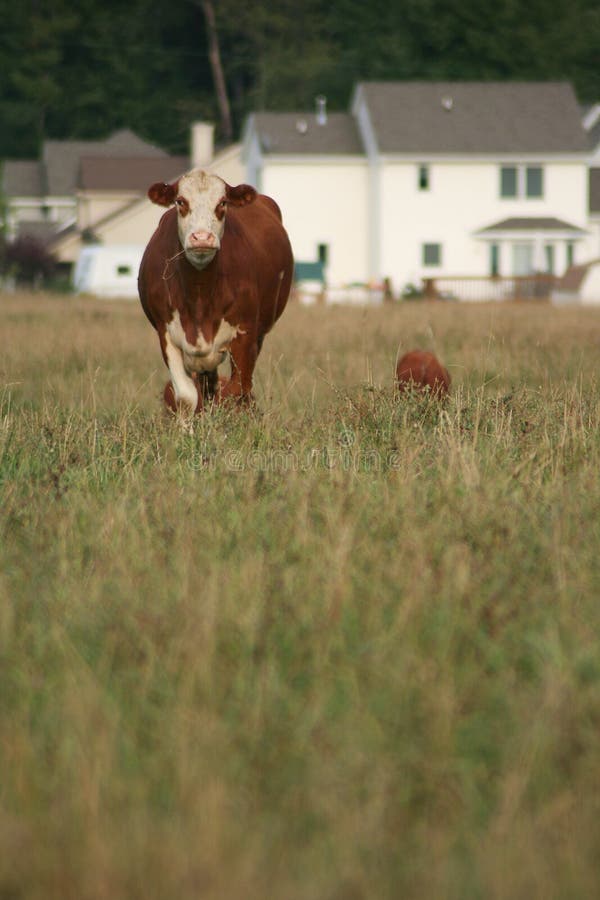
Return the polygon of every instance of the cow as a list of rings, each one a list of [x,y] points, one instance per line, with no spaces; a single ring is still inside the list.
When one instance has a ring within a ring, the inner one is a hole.
[[[196,168],[172,183],[154,183],[148,190],[149,200],[167,209],[146,248],[139,269],[138,286],[142,309],[157,332],[162,355],[171,377],[164,390],[164,401],[168,408],[188,414],[202,411],[205,401],[218,402],[228,399],[251,403],[253,371],[265,337],[286,307],[293,276],[293,254],[277,203],[245,183],[232,187],[217,175]],[[218,377],[217,368],[226,358],[230,353],[231,371],[229,378]]]
[[[443,367],[434,354],[428,351],[414,350],[405,354],[398,362],[396,368],[396,387],[399,392],[405,391],[412,385],[419,389],[428,389],[432,396],[442,399],[448,395],[451,379],[447,369]]]

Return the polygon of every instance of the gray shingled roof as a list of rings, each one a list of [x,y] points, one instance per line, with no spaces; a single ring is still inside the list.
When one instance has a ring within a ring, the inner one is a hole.
[[[6,160],[2,167],[2,187],[1,191],[4,196],[17,197],[33,197],[40,198],[43,194],[42,166],[38,161],[26,161]]]
[[[572,86],[566,83],[478,82],[366,82],[359,86],[363,90],[381,153],[416,153],[420,154],[471,153],[509,154],[514,153],[579,153],[588,150],[588,140],[581,122],[580,110]]]
[[[552,217],[511,217],[498,222],[479,230],[477,234],[483,234],[488,232],[505,231],[569,231],[584,234],[584,230],[578,227],[556,218]]]
[[[108,153],[113,156],[119,155],[124,156],[164,157],[168,155],[163,149],[145,141],[129,129],[122,129],[113,133],[104,143]]]
[[[600,168],[591,168],[589,174],[589,211],[592,213],[600,213]]]
[[[331,155],[360,155],[364,152],[354,117],[346,113],[328,113],[326,124],[318,124],[314,113],[287,113],[261,112],[254,115],[255,128],[258,134],[262,152],[266,154]]]
[[[113,158],[92,156],[81,158],[78,187],[88,190],[129,190],[145,193],[149,186],[156,181],[171,181],[187,171],[190,167],[189,158],[181,156],[166,156],[146,158],[133,157]]]
[[[79,173],[79,162],[82,157],[96,156],[111,157],[164,157],[168,154],[151,144],[145,142],[128,129],[113,133],[106,141],[45,141],[43,148],[43,159],[46,175],[46,194],[53,196],[73,195],[76,189]]]

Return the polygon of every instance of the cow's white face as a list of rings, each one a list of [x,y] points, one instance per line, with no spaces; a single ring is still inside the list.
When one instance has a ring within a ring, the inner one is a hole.
[[[201,170],[195,170],[183,176],[178,183],[178,193],[175,200],[178,216],[178,231],[181,244],[189,261],[197,268],[202,269],[211,262],[220,247],[225,224],[225,216],[227,203],[225,182],[217,175],[209,175]]]
[[[242,206],[252,203],[256,196],[255,190],[247,185],[240,185],[232,188],[218,176],[199,169],[188,173],[172,184],[155,184],[148,190],[148,195],[153,202],[165,206],[175,204],[177,211],[178,234],[181,245],[189,262],[197,269],[203,269],[213,260],[220,247],[225,226],[226,210],[229,205]]]

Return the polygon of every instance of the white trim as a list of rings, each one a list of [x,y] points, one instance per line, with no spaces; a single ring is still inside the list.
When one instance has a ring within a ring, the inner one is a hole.
[[[503,229],[488,231],[484,234],[477,232],[473,232],[473,237],[477,240],[482,240],[494,243],[500,240],[515,240],[519,241],[534,240],[540,237],[546,240],[564,240],[573,241],[584,240],[589,234],[589,232],[581,233],[582,232],[574,233],[573,231],[535,228],[536,229]]]
[[[7,198],[7,207],[34,208],[39,209],[43,207],[67,208],[71,207],[76,208],[76,198],[66,198],[64,197],[58,198],[42,196],[38,197],[13,195]]]
[[[600,103],[595,103],[586,114],[583,118],[582,122],[584,129],[588,131],[592,129],[600,117]]]
[[[412,163],[426,159],[432,162],[448,164],[479,164],[483,165],[498,164],[502,165],[507,164],[536,164],[540,165],[581,163],[584,167],[588,165],[589,151],[585,151],[575,154],[548,154],[544,152],[523,154],[509,154],[492,152],[467,154],[457,153],[433,153],[426,151],[418,152],[412,153],[381,153],[379,157],[381,163],[385,165],[397,163]]]
[[[369,185],[367,203],[367,214],[368,252],[367,265],[370,280],[375,280],[380,278],[382,266],[381,231],[382,226],[381,217],[381,178],[382,168],[376,132],[373,126],[363,86],[359,84],[356,88],[351,105],[352,113],[356,121],[366,152],[366,157],[369,169],[368,179]]]
[[[329,165],[337,167],[341,165],[351,165],[355,166],[359,164],[367,165],[368,159],[366,155],[316,154],[269,154],[262,157],[262,165],[265,167],[271,165],[317,165],[321,167]]]

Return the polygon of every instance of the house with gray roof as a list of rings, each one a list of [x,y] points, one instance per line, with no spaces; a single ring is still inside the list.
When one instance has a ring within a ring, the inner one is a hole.
[[[63,270],[70,269],[76,289],[103,296],[137,297],[137,270],[144,250],[165,209],[150,202],[147,196],[148,186],[157,181],[172,182],[191,167],[202,167],[219,174],[232,185],[245,181],[245,171],[241,166],[239,144],[232,145],[215,153],[213,142],[214,125],[204,122],[195,122],[190,129],[190,157],[170,156],[154,147],[148,155],[138,141],[124,140],[124,133],[119,132],[98,155],[96,142],[86,142],[78,148],[77,174],[75,185],[75,217],[72,223],[51,234],[48,246]],[[34,224],[30,222],[25,225],[29,234],[33,234]],[[68,173],[58,173],[66,187]],[[75,169],[72,159],[68,168],[72,173]]]
[[[80,192],[85,193],[91,185],[104,195],[101,208],[90,213],[90,202],[83,202],[88,217],[83,228],[89,227],[95,217],[103,218],[109,209],[116,209],[144,191],[140,178],[144,172],[169,173],[185,170],[189,161],[180,157],[170,157],[164,150],[144,141],[127,128],[116,132],[104,141],[66,141],[50,140],[44,142],[40,160],[6,160],[3,165],[1,191],[6,203],[6,227],[9,240],[20,234],[27,234],[50,243],[59,235],[81,224],[82,205],[79,199]]]
[[[259,112],[248,117],[242,143],[242,159],[246,166],[248,181],[261,191],[275,198],[282,208],[284,224],[290,236],[297,261],[325,264],[329,283],[366,280],[368,267],[367,246],[362,236],[367,225],[368,169],[363,139],[357,119],[350,113],[329,113],[321,104],[314,112],[288,113]],[[353,239],[352,232],[362,235],[359,240]]]
[[[322,107],[311,113],[258,113],[248,118],[243,145],[249,180],[280,203],[297,259],[326,261],[329,284],[391,281],[394,293],[429,278],[519,275],[546,271],[560,276],[571,265],[598,255],[590,228],[589,142],[574,90],[567,83],[404,82],[365,82],[356,85],[348,114],[327,114]]]
[[[238,184],[246,179],[241,165],[239,143],[215,152],[213,139],[214,125],[206,122],[194,122],[190,129],[190,156],[171,156],[161,149],[145,142],[129,130],[118,131],[104,141],[46,141],[39,161],[7,161],[3,171],[2,188],[8,201],[9,238],[24,233],[44,241],[63,270],[74,274],[84,249],[86,258],[90,258],[90,245],[101,263],[93,286],[85,289],[103,296],[137,297],[137,268],[145,247],[165,210],[148,201],[147,188],[156,181],[173,181],[192,167],[203,167],[222,175],[229,183]]]

